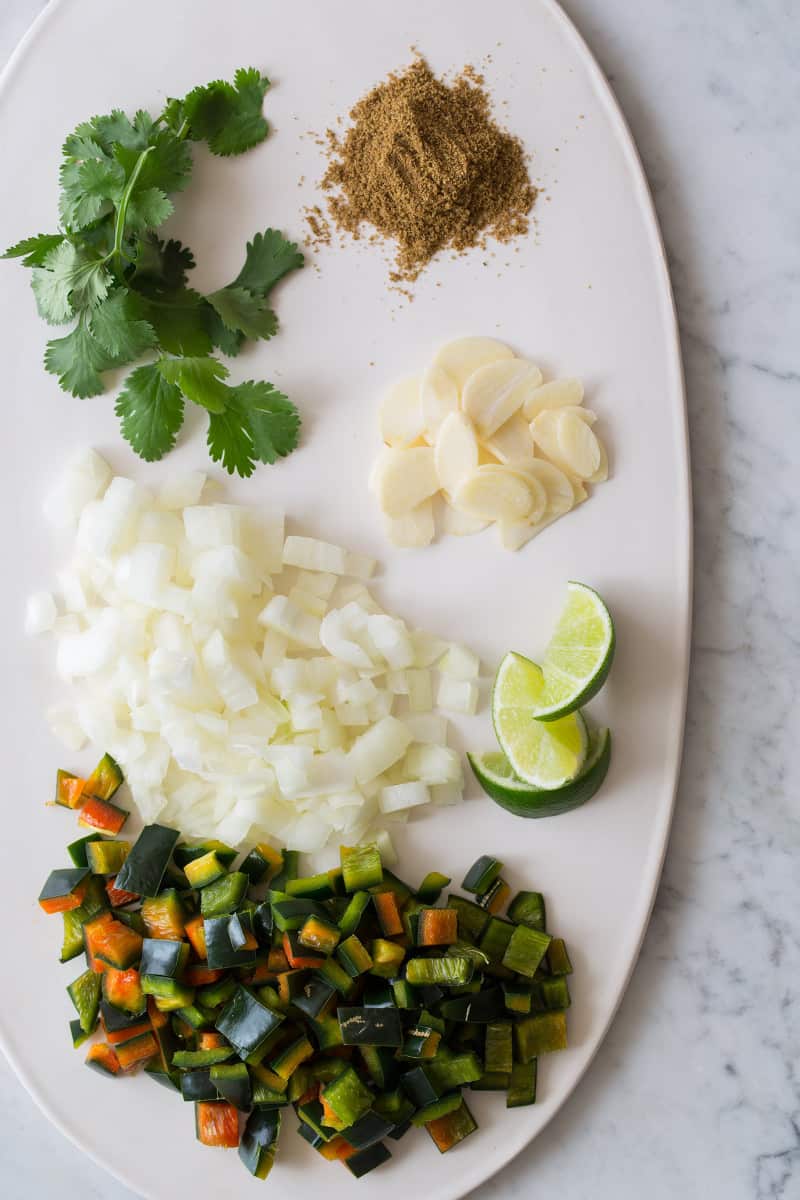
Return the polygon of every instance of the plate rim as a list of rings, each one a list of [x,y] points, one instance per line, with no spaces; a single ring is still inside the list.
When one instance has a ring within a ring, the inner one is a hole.
[[[682,773],[692,646],[694,557],[693,496],[686,382],[677,310],[662,229],[641,156],[629,122],[608,79],[584,35],[558,0],[533,0],[552,17],[571,44],[611,124],[625,160],[625,168],[637,198],[660,281],[661,296],[666,302],[663,327],[674,377],[669,390],[675,389],[681,416],[678,425],[681,446],[678,497],[682,511],[676,515],[683,528],[681,563],[684,576],[681,587],[683,606],[681,679],[678,729],[674,749],[674,778],[670,799],[654,828],[656,864],[649,870],[653,881],[635,925],[637,933],[619,994],[573,1082],[543,1122],[502,1161],[490,1161],[469,1184],[469,1191],[479,1188],[514,1161],[544,1131],[579,1087],[607,1036],[627,992],[646,937],[663,871]],[[123,1167],[111,1163],[65,1124],[51,1107],[48,1099],[17,1058],[0,1013],[0,1048],[20,1083],[49,1122],[87,1158],[144,1200],[155,1200],[151,1193],[142,1193]],[[0,105],[23,60],[27,59],[56,12],[70,6],[77,8],[82,0],[48,0],[16,45],[0,75]],[[446,1192],[447,1200],[457,1200],[466,1192]],[[431,1200],[441,1200],[445,1193],[439,1192]]]

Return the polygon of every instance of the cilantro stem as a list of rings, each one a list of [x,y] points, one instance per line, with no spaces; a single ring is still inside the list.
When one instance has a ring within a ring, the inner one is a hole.
[[[114,243],[112,254],[122,267],[122,245],[128,208],[131,196],[146,159],[156,147],[148,146],[139,156],[124,190],[117,210],[115,226]]]

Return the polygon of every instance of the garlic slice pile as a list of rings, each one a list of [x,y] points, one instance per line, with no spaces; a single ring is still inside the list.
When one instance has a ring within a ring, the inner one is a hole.
[[[387,538],[398,547],[422,547],[432,542],[436,533],[434,500],[440,496],[439,531],[461,537],[475,533],[495,522],[503,548],[518,550],[551,523],[588,498],[587,487],[608,479],[608,456],[595,430],[597,415],[583,406],[584,392],[581,380],[566,378],[544,382],[541,369],[492,338],[477,337],[454,340],[440,349],[424,374],[403,379],[389,390],[382,403],[380,421],[384,445],[371,471],[370,487],[384,516]]]

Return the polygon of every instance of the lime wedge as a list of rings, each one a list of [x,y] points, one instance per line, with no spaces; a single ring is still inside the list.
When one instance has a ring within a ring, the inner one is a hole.
[[[497,673],[492,696],[492,714],[496,736],[516,775],[526,783],[538,789],[553,790],[576,778],[586,759],[588,738],[585,722],[579,712],[571,713],[559,720],[551,720],[545,723],[535,719],[535,712],[542,702],[545,690],[545,681],[541,669],[534,663],[513,651],[505,656]]]
[[[586,762],[575,779],[559,788],[546,790],[532,787],[518,778],[503,752],[491,752],[481,755],[467,754],[473,771],[484,791],[502,807],[515,815],[531,818],[546,817],[560,814],[580,806],[593,797],[605,779],[611,756],[611,737],[607,728],[591,732]]]
[[[607,607],[596,591],[581,583],[569,582],[567,600],[553,636],[546,650],[542,664],[544,683],[542,695],[534,705],[531,715],[540,721],[554,722],[582,707],[600,690],[609,672],[615,650],[615,636],[613,622]]]

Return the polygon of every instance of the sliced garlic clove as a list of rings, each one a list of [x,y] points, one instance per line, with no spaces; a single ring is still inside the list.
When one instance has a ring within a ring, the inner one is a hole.
[[[522,522],[498,522],[497,527],[501,544],[507,550],[516,551],[520,549],[557,519],[564,514],[553,514],[544,517],[534,524],[528,521]]]
[[[562,453],[559,443],[557,429],[558,409],[541,411],[530,424],[530,428],[537,450],[544,459],[548,460],[564,472],[570,474],[574,472]]]
[[[565,378],[552,381],[541,385],[526,398],[524,405],[524,414],[527,420],[531,421],[542,411],[568,406],[580,406],[583,400],[584,392],[583,384],[579,379],[571,378]]]
[[[368,488],[374,494],[377,492],[379,480],[384,469],[391,455],[391,449],[384,445],[378,453],[371,467],[368,479]]]
[[[435,527],[433,513],[433,503],[431,499],[427,499],[410,511],[397,518],[384,517],[385,528],[388,539],[395,546],[401,548],[414,548],[428,546],[435,536]]]
[[[408,447],[421,436],[424,427],[421,398],[421,379],[417,376],[401,379],[388,389],[381,404],[380,419],[381,434],[384,442],[392,446]]]
[[[572,412],[561,410],[557,413],[556,436],[560,453],[572,473],[582,479],[589,479],[600,467],[600,449],[598,441],[590,426]]]
[[[462,412],[453,412],[446,417],[439,428],[434,450],[434,458],[437,475],[441,487],[451,493],[455,492],[460,483],[478,467],[479,447],[472,424]]]
[[[429,444],[434,445],[439,428],[446,417],[459,409],[459,390],[456,382],[448,372],[434,363],[423,375],[421,385],[421,400],[423,433]]]
[[[493,362],[478,368],[468,379],[462,391],[462,408],[475,424],[480,437],[488,440],[522,405],[528,391],[534,389],[541,381],[541,373],[538,367],[523,360],[514,358]]]
[[[591,427],[595,424],[598,418],[596,413],[592,410],[584,407],[574,406],[565,406],[558,410],[561,414],[568,413],[583,421]]]
[[[482,465],[458,487],[453,497],[454,506],[471,516],[486,520],[518,521],[528,517],[534,506],[534,494],[525,477],[505,466]]]
[[[479,458],[478,462],[479,466],[488,465],[503,465],[500,459],[492,452],[487,443],[479,442]]]
[[[502,359],[509,359],[514,357],[513,351],[501,342],[486,337],[469,337],[452,341],[441,347],[434,359],[434,366],[442,369],[451,377],[460,394],[470,375],[480,367]]]
[[[487,448],[496,459],[503,463],[507,463],[512,460],[523,460],[534,457],[534,442],[529,425],[520,411],[518,411],[498,429],[487,442]]]
[[[600,451],[600,463],[597,470],[590,476],[588,477],[587,482],[594,484],[601,483],[607,481],[609,474],[609,468],[607,452],[603,443],[597,438]]]
[[[453,536],[470,536],[484,530],[490,524],[487,520],[471,516],[454,507],[448,496],[443,496],[441,510],[441,528],[443,533]]]
[[[544,489],[547,498],[546,515],[556,516],[565,514],[574,506],[575,498],[573,483],[566,473],[547,460],[536,458],[528,460],[515,460],[510,464],[514,470],[537,479]]]
[[[573,486],[574,501],[573,508],[584,502],[588,497],[588,493],[582,481],[575,478],[571,480],[572,488]]]
[[[410,512],[440,489],[434,461],[434,451],[428,447],[406,449],[388,448],[376,465],[374,476],[375,480],[374,488],[380,508],[388,516],[394,518],[400,517]]]

